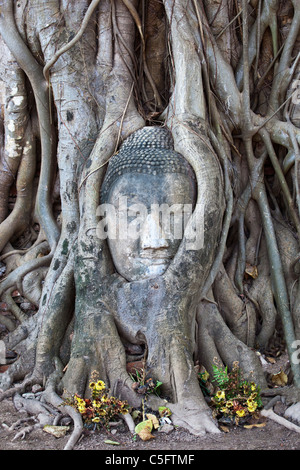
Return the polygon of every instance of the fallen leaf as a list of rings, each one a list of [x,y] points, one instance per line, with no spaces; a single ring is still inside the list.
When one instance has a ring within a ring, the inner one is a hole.
[[[139,435],[139,436],[143,441],[147,441],[154,438],[154,437],[149,430],[150,429],[145,428],[141,430],[138,435]]]
[[[271,376],[271,380],[274,385],[280,386],[284,386],[287,384],[288,380],[288,378],[286,374],[281,370],[280,372]]]
[[[247,263],[246,264],[245,273],[254,279],[256,279],[258,276],[257,266],[253,266]]]
[[[145,420],[136,425],[135,430],[136,433],[138,434],[142,429],[146,428],[152,431],[153,425],[152,421],[150,419],[146,419],[148,420]]]
[[[230,432],[227,426],[223,426],[221,425],[219,426],[222,431],[227,433]]]
[[[120,445],[120,443],[116,441],[109,440],[105,440],[104,443],[112,445]]]
[[[146,414],[146,416],[150,421],[151,419],[154,429],[157,429],[159,426],[159,422],[157,418],[154,414]]]
[[[258,428],[264,427],[266,424],[266,422],[262,422],[264,423],[258,423],[247,425],[242,426],[247,429],[251,429],[255,427]]]
[[[172,414],[170,409],[164,406],[162,406],[158,408],[158,410],[160,417],[164,417],[171,416],[171,414]]]
[[[153,428],[153,424],[151,420],[149,419],[144,421],[143,421],[136,426],[135,429],[136,434],[138,434],[140,438],[144,441],[150,440],[151,439],[155,437],[151,434],[151,432]]]
[[[128,362],[126,365],[126,369],[128,373],[136,375],[137,375],[138,372],[142,377],[143,373],[143,369],[144,365],[143,361],[136,361],[132,362]]]
[[[64,437],[68,430],[69,430],[69,426],[59,426],[49,425],[45,425],[43,429],[46,432],[58,438]]]
[[[266,357],[267,361],[273,364],[277,363],[276,362],[276,359],[275,359],[271,357]]]
[[[136,420],[141,414],[142,413],[138,410],[134,410],[131,415],[133,420]]]

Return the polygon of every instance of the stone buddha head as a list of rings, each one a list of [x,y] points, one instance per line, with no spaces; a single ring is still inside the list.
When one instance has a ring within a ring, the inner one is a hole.
[[[101,222],[98,233],[100,237],[107,238],[109,249],[117,272],[128,281],[133,281],[158,277],[165,272],[176,253],[183,237],[184,229],[193,209],[196,199],[196,182],[194,173],[190,165],[181,155],[174,151],[170,132],[164,128],[156,127],[145,127],[132,135],[125,141],[116,155],[111,158],[102,186],[100,211],[98,215],[106,217]]]

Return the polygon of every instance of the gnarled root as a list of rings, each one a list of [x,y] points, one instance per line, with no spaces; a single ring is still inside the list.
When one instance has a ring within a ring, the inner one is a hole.
[[[19,419],[9,427],[3,423],[2,425],[8,432],[12,432],[21,426],[25,423],[33,422],[34,424],[25,426],[25,427],[15,434],[12,440],[16,440],[20,438],[24,439],[27,434],[38,428],[42,428],[46,425],[53,424],[54,421],[59,412],[49,406],[45,403],[41,403],[41,394],[40,399],[32,398],[26,398],[22,397],[19,393],[15,393],[13,400],[14,405],[16,410],[24,414],[31,415],[24,418]]]
[[[208,433],[214,434],[218,434],[221,432],[218,428],[211,416],[209,410],[200,410],[198,402],[190,401],[187,397],[185,403],[178,404],[180,403],[172,404],[168,403],[167,407],[168,406],[172,412],[171,421],[172,419],[173,424],[185,428],[192,434],[198,436],[202,436]]]
[[[210,303],[203,301],[199,308],[197,313],[198,333],[198,349],[196,354],[199,363],[203,365],[212,376],[213,372],[212,367],[214,363],[221,364],[225,364],[231,367],[234,362],[238,362],[240,367],[243,372],[244,377],[254,381],[261,386],[262,390],[266,388],[266,382],[262,368],[258,357],[253,350],[248,347],[241,341],[236,338],[225,323],[219,312],[217,307],[214,303]]]
[[[277,423],[289,429],[298,433],[300,433],[300,427],[296,425],[288,420],[276,414],[272,409],[268,409],[268,410],[263,409],[261,412],[261,415],[276,422]]]

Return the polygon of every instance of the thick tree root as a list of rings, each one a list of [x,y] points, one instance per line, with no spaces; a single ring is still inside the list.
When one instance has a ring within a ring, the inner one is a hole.
[[[198,347],[197,358],[213,377],[213,364],[224,364],[231,368],[234,362],[238,362],[240,367],[243,372],[244,378],[255,382],[260,385],[263,390],[268,386],[258,357],[252,349],[233,335],[221,316],[215,303],[210,303],[206,302],[199,307],[197,319],[199,328]]]
[[[284,414],[284,415],[286,418],[295,422],[299,425],[300,425],[300,402],[298,402],[288,407]]]
[[[281,425],[289,429],[298,433],[300,433],[300,427],[296,425],[288,420],[282,417],[277,414],[271,409],[265,410],[267,409],[263,409],[260,413],[262,416],[272,420]]]
[[[120,415],[121,417],[125,422],[131,434],[135,434],[135,424],[132,417],[128,412],[127,414],[123,415],[125,414]]]
[[[188,397],[187,395],[185,400],[177,403],[171,403],[159,397],[151,395],[147,399],[147,406],[157,411],[160,406],[168,407],[171,410],[172,414],[170,418],[173,424],[183,428],[192,434],[198,436],[203,436],[211,433],[216,435],[220,433],[217,422],[212,417],[211,412],[206,403],[200,399]]]
[[[171,419],[174,425],[182,427],[189,431],[192,434],[198,436],[203,436],[207,433],[214,434],[218,434],[221,432],[214,421],[208,410],[203,410],[203,406],[199,407],[199,404],[195,403],[187,398],[185,404],[174,404],[168,403],[167,405],[172,412]]]

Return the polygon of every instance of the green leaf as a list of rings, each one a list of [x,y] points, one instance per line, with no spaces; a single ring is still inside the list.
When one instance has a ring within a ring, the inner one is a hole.
[[[116,441],[109,440],[105,440],[104,443],[112,445],[120,445],[120,443]]]
[[[213,372],[214,370],[213,377],[214,379],[217,383],[220,388],[223,388],[228,384],[229,380],[228,373],[228,369],[226,365],[225,369],[224,369],[215,365],[213,365]]]
[[[152,431],[153,425],[152,421],[149,419],[144,421],[143,421],[138,424],[135,428],[135,432],[138,434],[145,428],[149,429],[150,433]]]
[[[151,433],[153,426],[153,422],[149,419],[144,421],[143,421],[136,426],[135,429],[136,434],[138,434],[140,438],[144,441],[150,440],[151,439],[155,437],[151,434]]]
[[[138,418],[141,414],[142,413],[138,410],[134,410],[131,415],[133,419],[134,420]]]
[[[162,406],[158,408],[158,410],[160,417],[166,417],[171,416],[172,413],[170,409],[164,406]]]

